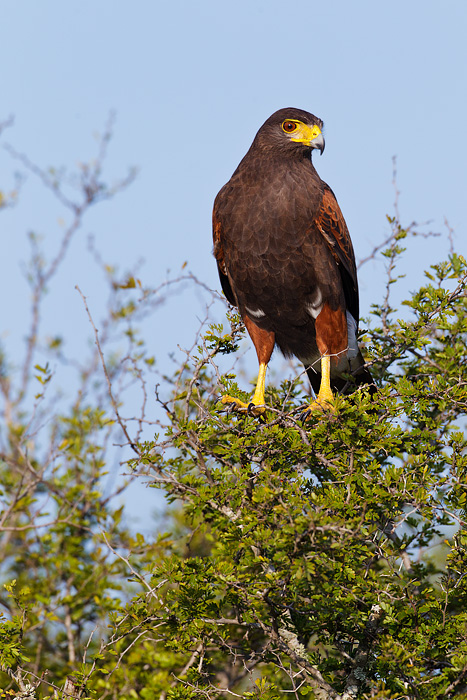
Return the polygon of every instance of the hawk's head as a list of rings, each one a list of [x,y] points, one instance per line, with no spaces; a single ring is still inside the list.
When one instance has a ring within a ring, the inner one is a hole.
[[[319,149],[322,155],[325,147],[325,142],[322,132],[323,122],[311,113],[295,108],[282,108],[270,116],[259,130],[255,138],[255,144],[263,149],[271,149],[285,151],[291,151],[304,150],[311,153],[312,149]]]

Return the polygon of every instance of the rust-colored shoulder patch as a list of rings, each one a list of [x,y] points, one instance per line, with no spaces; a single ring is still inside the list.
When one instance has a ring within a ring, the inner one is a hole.
[[[338,264],[344,289],[347,308],[356,320],[359,316],[359,308],[357,274],[353,248],[348,229],[341,211],[334,194],[327,184],[323,183],[324,187],[322,201],[313,223],[327,244]]]
[[[345,266],[350,274],[356,278],[356,269],[353,249],[348,229],[341,211],[334,194],[330,188],[325,184],[321,206],[315,218],[315,223],[335,254]]]

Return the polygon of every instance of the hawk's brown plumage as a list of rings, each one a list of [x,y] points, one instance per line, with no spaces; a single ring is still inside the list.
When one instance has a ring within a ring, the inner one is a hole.
[[[266,367],[275,344],[287,355],[295,355],[305,364],[315,393],[320,389],[321,359],[330,356],[330,384],[340,392],[350,386],[342,374],[353,374],[356,384],[373,382],[356,343],[359,310],[357,277],[353,249],[348,230],[332,190],[320,178],[311,161],[312,148],[324,149],[321,120],[308,112],[287,107],[275,113],[260,128],[251,147],[228,182],[220,191],[215,200],[213,216],[214,255],[217,261],[222,288],[228,300],[238,308],[256,348],[260,364]],[[322,402],[329,402],[330,391],[324,397],[322,384],[320,393]],[[262,393],[256,389],[254,403]]]

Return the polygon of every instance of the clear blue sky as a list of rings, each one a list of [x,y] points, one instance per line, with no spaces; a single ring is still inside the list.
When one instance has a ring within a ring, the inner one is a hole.
[[[184,262],[211,287],[219,286],[211,249],[210,217],[213,199],[248,148],[257,129],[272,112],[283,106],[299,107],[315,113],[325,121],[326,152],[314,161],[322,178],[333,188],[347,221],[358,257],[364,257],[388,232],[385,215],[393,213],[392,156],[397,156],[402,223],[431,221],[430,228],[444,234],[412,247],[406,266],[406,290],[415,289],[427,264],[445,257],[448,249],[444,216],[456,231],[458,247],[463,247],[467,209],[466,127],[467,7],[465,0],[395,0],[391,2],[329,0],[325,3],[260,0],[138,1],[131,4],[112,0],[20,0],[4,0],[0,26],[0,121],[13,113],[16,123],[3,137],[41,166],[71,166],[94,155],[94,133],[102,130],[110,109],[116,109],[117,121],[107,171],[111,181],[133,164],[141,168],[137,182],[114,202],[95,208],[47,300],[45,324],[78,340],[90,332],[75,283],[88,295],[91,308],[99,309],[101,291],[98,276],[86,252],[86,233],[92,232],[107,261],[124,267],[144,257],[143,282],[157,286],[170,268],[176,273]],[[19,352],[29,294],[21,273],[21,262],[27,255],[25,232],[30,229],[45,235],[51,250],[59,238],[58,210],[52,198],[28,178],[19,207],[0,215],[3,250],[0,279],[3,303],[1,338],[15,352]],[[162,366],[169,351],[190,343],[200,310],[189,296],[174,300],[161,316],[151,342]],[[367,314],[372,301],[381,297],[383,267],[381,263],[364,266],[360,277],[362,314]],[[16,164],[0,149],[0,189],[8,189]]]

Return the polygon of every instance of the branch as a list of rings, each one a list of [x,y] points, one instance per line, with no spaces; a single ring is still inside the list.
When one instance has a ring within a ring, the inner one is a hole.
[[[98,335],[98,330],[95,325],[85,297],[77,284],[75,288],[79,293],[83,301],[87,314],[95,335],[95,342],[101,362],[107,384],[109,396],[119,425],[128,441],[128,443],[137,455],[140,456],[140,453],[130,436],[124,423],[120,415],[117,402],[113,394],[111,381],[108,373]]]
[[[104,531],[100,532],[107,546],[111,552],[127,565],[132,574],[143,584],[148,591],[149,595],[154,596],[160,604],[160,600],[154,595],[155,591],[162,587],[166,582],[167,584],[168,579],[164,579],[158,583],[158,585],[154,587],[151,587],[144,578],[144,577],[132,567],[128,559],[124,557],[117,551],[110,544]]]

